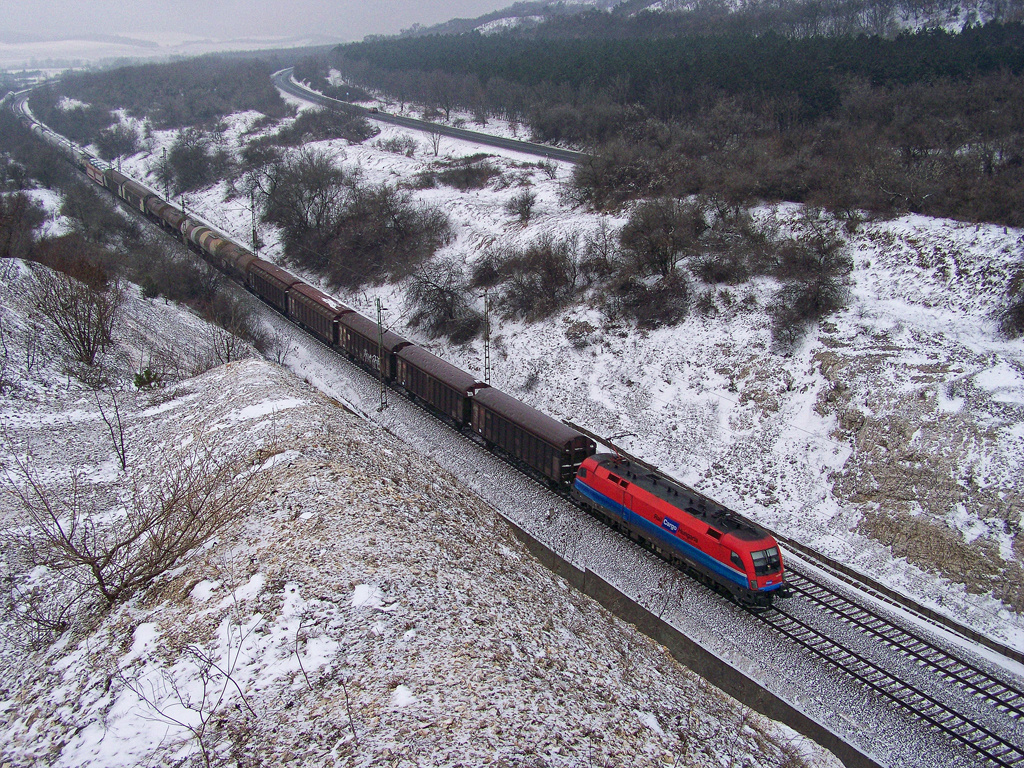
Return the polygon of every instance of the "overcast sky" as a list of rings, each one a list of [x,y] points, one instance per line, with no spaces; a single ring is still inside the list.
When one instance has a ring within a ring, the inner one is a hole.
[[[22,33],[47,36],[103,33],[150,39],[181,36],[183,31],[196,38],[227,39],[243,36],[273,37],[318,34],[346,40],[358,40],[369,34],[392,34],[417,23],[428,25],[459,17],[473,17],[513,4],[511,0],[337,0],[0,0],[0,33]]]

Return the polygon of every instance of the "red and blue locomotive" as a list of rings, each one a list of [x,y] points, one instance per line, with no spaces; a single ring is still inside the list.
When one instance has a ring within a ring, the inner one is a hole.
[[[774,594],[787,595],[782,559],[776,540],[763,530],[696,492],[628,459],[612,454],[596,454],[583,461],[570,492],[574,499],[613,527],[648,545],[656,553],[675,564],[697,573],[701,579],[744,603],[765,607],[770,606]]]

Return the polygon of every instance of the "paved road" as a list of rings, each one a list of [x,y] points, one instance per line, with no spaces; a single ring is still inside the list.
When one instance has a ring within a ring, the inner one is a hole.
[[[589,156],[583,153],[522,141],[510,139],[382,112],[374,112],[369,109],[330,98],[309,90],[292,80],[292,68],[278,71],[273,76],[274,84],[281,90],[295,97],[330,108],[340,105],[356,110],[371,120],[486,145],[512,150],[539,157],[573,163],[579,163]]]

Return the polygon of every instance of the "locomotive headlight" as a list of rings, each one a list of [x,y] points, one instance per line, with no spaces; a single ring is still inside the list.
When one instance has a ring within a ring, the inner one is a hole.
[[[755,589],[757,588],[757,584],[756,580],[750,580],[749,583],[751,589]]]

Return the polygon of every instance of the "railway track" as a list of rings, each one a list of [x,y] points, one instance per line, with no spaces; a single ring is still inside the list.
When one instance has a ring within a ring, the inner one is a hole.
[[[984,699],[1014,719],[1024,718],[1024,691],[1014,683],[999,678],[969,661],[951,654],[932,640],[909,628],[900,625],[867,606],[859,604],[790,565],[787,571],[787,580],[794,593],[869,637],[877,640],[920,665],[929,668],[940,677],[980,698]]]
[[[775,632],[784,636],[802,648],[908,712],[916,719],[922,721],[968,748],[984,760],[986,764],[1003,768],[1018,768],[1024,764],[1024,749],[960,712],[919,687],[898,677],[867,657],[842,645],[800,619],[784,608],[776,606],[769,611],[751,614]]]

